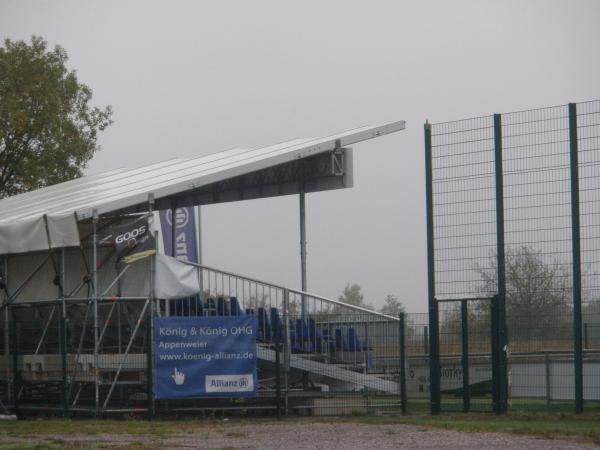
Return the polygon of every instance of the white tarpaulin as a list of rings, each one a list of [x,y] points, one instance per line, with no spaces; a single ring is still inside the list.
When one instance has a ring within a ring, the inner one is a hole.
[[[155,280],[155,294],[157,298],[168,299],[190,297],[200,293],[200,287],[198,269],[194,266],[190,265],[171,257],[161,254],[157,254],[155,258],[156,263]]]
[[[80,246],[80,238],[76,219],[74,213],[67,213],[65,214],[55,214],[47,216],[48,228],[47,232],[44,216],[31,217],[25,219],[10,221],[0,221],[0,254],[8,254],[21,253],[44,250],[51,248],[58,248],[76,246]],[[48,239],[48,233],[50,236],[50,243]]]

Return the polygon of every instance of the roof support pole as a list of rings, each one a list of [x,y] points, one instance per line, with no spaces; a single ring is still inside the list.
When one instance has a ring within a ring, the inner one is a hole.
[[[306,223],[305,200],[304,186],[303,185],[299,195],[300,233],[300,245],[301,267],[301,290],[306,293],[307,287],[306,260]],[[301,303],[301,314],[302,320],[304,320],[307,312],[306,297],[302,294]]]
[[[146,350],[147,360],[147,369],[146,373],[147,381],[148,415],[149,420],[154,419],[155,409],[154,386],[154,354],[153,350],[154,340],[154,317],[160,314],[160,308],[158,307],[155,292],[156,266],[156,256],[158,252],[158,230],[154,229],[154,237],[155,253],[150,258],[150,283],[149,295],[131,338],[129,343],[125,351],[123,362],[127,356],[140,323],[144,318],[144,313],[147,307],[149,307],[149,313],[147,319],[146,329],[148,341]],[[153,192],[148,195],[148,209],[149,213],[153,213],[155,200]],[[165,300],[165,315],[169,316],[169,300]],[[173,254],[175,254],[175,240],[173,231],[173,241],[172,239]],[[172,212],[172,224],[175,224],[175,217],[173,209]],[[110,392],[106,400],[104,407],[105,409],[110,397]],[[115,376],[115,384],[118,376],[118,372]]]
[[[171,256],[175,258],[176,256],[176,235],[177,221],[176,223],[177,204],[175,200],[172,200],[170,209],[171,215],[171,252]]]
[[[62,304],[62,316],[66,321],[67,315],[66,305],[65,301],[66,295],[64,291],[64,287],[66,282],[66,265],[65,248],[62,248],[60,255],[60,276],[61,284],[60,289]]]
[[[66,282],[66,266],[65,249],[63,246],[60,253],[60,273],[61,287],[60,291],[61,295],[61,312],[59,322],[59,345],[61,352],[62,403],[63,409],[63,417],[67,417],[68,413],[68,404],[69,400],[66,393],[69,391],[67,373],[67,354],[68,350],[67,327],[67,314],[66,301],[64,289]]]
[[[4,299],[3,303],[4,309],[4,360],[6,371],[6,388],[7,402],[9,405],[11,400],[10,361],[10,343],[9,345],[10,337],[9,332],[10,320],[10,316],[8,304],[9,303],[8,282],[8,256],[4,254],[3,258],[2,271],[0,274],[3,284]]]
[[[174,259],[177,253],[176,249],[177,231],[177,200],[173,199],[171,202],[170,212],[171,214],[171,255]],[[170,316],[170,300],[166,299],[164,300],[165,306],[164,316]],[[156,309],[160,316],[160,308],[156,308]],[[158,245],[158,242],[155,243]]]
[[[97,210],[93,210],[92,219],[92,226],[93,234],[92,238],[93,242],[93,266],[94,270],[93,275],[93,311],[94,333],[94,352],[93,356],[94,362],[95,400],[95,407],[96,415],[98,415],[100,410],[99,386],[98,347],[99,328],[98,315],[98,258],[97,251],[98,237],[97,233],[98,215]]]
[[[202,218],[201,211],[201,205],[196,205],[197,211],[197,255],[198,263],[201,264],[203,263],[202,252],[203,249],[202,244],[202,229],[201,216]]]
[[[202,252],[203,248],[202,240],[202,236],[201,205],[196,205],[197,213],[197,258],[198,264],[203,264]],[[202,297],[204,296],[203,275],[202,271],[200,268],[198,272],[199,278],[200,296]]]

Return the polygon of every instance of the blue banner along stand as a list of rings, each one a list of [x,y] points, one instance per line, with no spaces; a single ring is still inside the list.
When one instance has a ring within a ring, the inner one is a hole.
[[[155,388],[154,393],[155,399],[168,399],[190,397],[236,397],[256,395],[257,385],[256,360],[256,317],[251,315],[221,317],[154,317]]]
[[[198,263],[198,239],[196,229],[195,207],[185,207],[183,208],[177,208],[175,212],[175,225],[176,229],[175,238],[176,241],[175,250],[173,254],[172,214],[172,210],[160,210],[160,219],[164,250],[164,254],[172,256],[192,262]]]

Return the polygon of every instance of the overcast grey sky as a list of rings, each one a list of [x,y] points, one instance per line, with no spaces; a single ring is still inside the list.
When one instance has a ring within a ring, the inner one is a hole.
[[[426,118],[433,122],[600,98],[600,1],[484,1],[264,1],[212,2],[190,1],[0,1],[0,37],[27,40],[33,33],[65,48],[81,80],[93,88],[95,105],[113,104],[115,124],[99,137],[102,149],[88,167],[87,174],[177,157],[192,157],[234,147],[258,147],[297,137],[316,137],[367,124],[407,120],[406,131],[355,146],[355,188],[345,190],[307,195],[308,290],[335,298],[347,283],[361,284],[368,302],[380,306],[388,293],[398,296],[411,312],[426,311],[426,265],[424,175],[422,125]],[[204,263],[291,286],[300,286],[298,200],[296,196],[203,207]]]

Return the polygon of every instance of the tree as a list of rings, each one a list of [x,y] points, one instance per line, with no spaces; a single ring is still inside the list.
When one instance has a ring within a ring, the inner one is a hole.
[[[589,347],[590,341],[600,341],[600,299],[593,299],[585,303],[582,308],[582,315],[584,330],[583,329],[584,339],[587,337],[587,343]]]
[[[405,313],[405,308],[401,301],[396,297],[394,295],[388,294],[385,299],[385,304],[380,310],[381,313],[394,316],[398,316],[400,312],[401,313]]]
[[[545,261],[541,252],[525,245],[506,253],[505,262],[506,284],[506,312],[509,334],[512,339],[550,338],[555,339],[564,337],[570,333],[570,274],[565,264],[558,261]],[[496,259],[494,254],[488,269],[478,269],[481,280],[480,290],[492,297],[497,291],[497,280]],[[489,302],[479,302],[477,306],[481,317],[489,315]]]
[[[368,304],[364,302],[364,295],[361,291],[361,287],[357,284],[347,284],[344,289],[342,293],[338,298],[338,301],[352,305],[362,307],[362,308],[373,309],[372,305]]]
[[[57,45],[53,50],[47,50],[47,43],[40,37],[32,36],[30,45],[23,41],[4,40],[4,47],[0,47],[0,198],[24,192],[79,177],[88,162],[99,148],[97,144],[97,134],[111,124],[111,106],[102,109],[90,106],[93,90],[78,81],[75,71],[66,69],[67,52]]]

